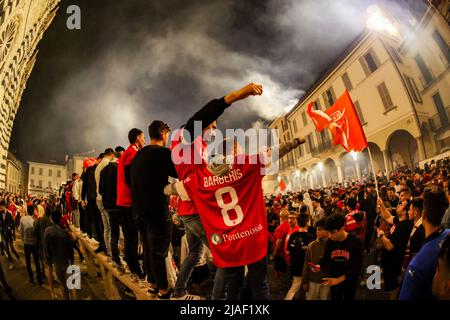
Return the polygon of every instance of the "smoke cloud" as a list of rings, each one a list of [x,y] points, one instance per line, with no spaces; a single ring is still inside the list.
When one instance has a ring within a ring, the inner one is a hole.
[[[65,155],[95,149],[100,152],[106,147],[127,146],[127,133],[133,126],[145,130],[151,121],[159,118],[174,127],[182,125],[192,114],[211,99],[219,97],[250,82],[264,84],[264,94],[234,104],[219,121],[221,128],[239,128],[262,127],[279,115],[290,110],[317,77],[364,28],[364,12],[371,1],[329,0],[275,0],[253,1],[226,0],[204,1],[146,1],[142,0],[112,1],[85,1],[62,2],[60,11],[42,41],[35,69],[29,81],[14,129],[11,146],[26,160],[62,159]],[[70,4],[79,4],[82,14],[82,29],[78,31],[67,31],[65,9]]]

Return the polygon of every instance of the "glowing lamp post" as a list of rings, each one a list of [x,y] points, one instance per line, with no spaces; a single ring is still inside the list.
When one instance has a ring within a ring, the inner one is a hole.
[[[380,8],[375,5],[373,5],[367,8],[367,17],[366,24],[369,29],[377,31],[385,32],[393,36],[398,38],[399,34],[398,30],[389,19],[385,16]]]

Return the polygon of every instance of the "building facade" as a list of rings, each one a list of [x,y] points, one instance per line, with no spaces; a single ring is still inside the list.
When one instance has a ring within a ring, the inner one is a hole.
[[[307,142],[292,153],[292,157],[281,160],[279,176],[265,177],[264,184],[266,192],[274,191],[280,178],[292,189],[304,189],[360,179],[372,172],[367,149],[360,153],[348,153],[340,146],[333,146],[331,136],[327,129],[319,133],[306,113],[309,103],[314,101],[314,108],[324,110],[329,107],[348,89],[364,129],[374,161],[375,171],[391,172],[398,166],[416,167],[420,161],[433,157],[450,149],[450,56],[449,1],[434,1],[436,5],[426,4],[425,10],[408,21],[410,32],[407,36],[401,33],[394,36],[383,32],[366,30],[346,49],[333,65],[305,94],[290,112],[272,122],[270,128],[280,129],[280,143],[297,136],[304,136]],[[388,16],[399,27],[407,22]]]
[[[5,189],[7,192],[24,194],[26,190],[25,180],[26,178],[26,169],[23,163],[19,160],[10,152],[8,152],[7,160],[6,165],[6,172]]]
[[[11,134],[14,120],[20,104],[22,94],[26,86],[27,81],[33,68],[37,56],[36,48],[44,33],[50,24],[54,17],[60,0],[0,0],[0,102],[0,190],[5,189],[6,171],[6,166],[9,144]]]
[[[48,163],[28,162],[28,192],[34,195],[40,195],[47,196],[57,192],[63,183],[66,183],[68,178],[67,173],[66,165],[57,164],[53,163]]]

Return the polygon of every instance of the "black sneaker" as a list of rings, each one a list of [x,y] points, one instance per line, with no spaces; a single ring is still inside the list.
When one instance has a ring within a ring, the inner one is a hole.
[[[170,290],[167,293],[163,294],[160,292],[157,294],[157,300],[170,300],[171,296],[173,292],[173,289],[168,289]]]

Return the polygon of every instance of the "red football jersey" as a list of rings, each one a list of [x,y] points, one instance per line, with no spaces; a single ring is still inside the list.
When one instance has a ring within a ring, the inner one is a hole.
[[[180,182],[194,173],[196,165],[200,165],[207,162],[207,146],[202,136],[197,137],[192,144],[183,144],[181,134],[184,130],[178,129],[171,144],[172,157]],[[178,206],[178,215],[187,215],[198,214],[198,211],[193,201],[184,201],[180,199]]]
[[[118,206],[128,207],[132,207],[132,197],[131,188],[127,185],[125,177],[125,167],[131,164],[138,150],[138,147],[132,143],[123,154],[118,163],[117,172],[117,200],[116,202]]]
[[[216,266],[221,268],[243,266],[257,262],[267,255],[268,243],[268,230],[262,186],[262,164],[257,154],[257,160],[250,164],[248,155],[244,164],[234,164],[231,171],[223,177],[213,175],[205,165],[197,166],[194,174],[179,184],[177,190],[182,198],[190,198],[196,203],[207,237]]]

